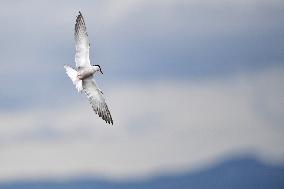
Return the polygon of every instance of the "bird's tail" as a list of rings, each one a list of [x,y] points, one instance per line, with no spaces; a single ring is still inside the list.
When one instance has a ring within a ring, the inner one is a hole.
[[[77,76],[77,71],[71,67],[67,65],[64,66],[64,67],[68,76],[72,81],[79,93],[80,92],[83,90],[82,84],[82,80],[80,80]]]

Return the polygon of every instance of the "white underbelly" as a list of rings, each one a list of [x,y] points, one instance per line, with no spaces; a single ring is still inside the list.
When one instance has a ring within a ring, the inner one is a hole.
[[[93,69],[86,68],[84,69],[80,69],[78,72],[78,78],[82,80],[89,77],[93,75],[94,73]]]

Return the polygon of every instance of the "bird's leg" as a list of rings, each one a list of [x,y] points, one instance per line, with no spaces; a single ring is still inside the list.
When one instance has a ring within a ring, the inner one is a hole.
[[[82,75],[78,70],[77,75],[77,77],[80,81],[82,79]]]

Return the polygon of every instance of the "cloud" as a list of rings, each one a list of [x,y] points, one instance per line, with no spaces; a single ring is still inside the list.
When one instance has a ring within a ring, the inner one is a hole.
[[[10,111],[1,111],[0,144],[1,151],[0,162],[0,180],[12,180],[22,178],[38,178],[47,177],[62,178],[79,175],[93,175],[115,179],[125,179],[149,176],[164,171],[174,171],[193,170],[207,165],[221,158],[234,154],[251,153],[263,160],[272,163],[284,162],[283,137],[284,130],[283,119],[283,69],[271,69],[251,74],[242,74],[222,80],[217,79],[209,81],[174,81],[130,83],[111,88],[106,92],[107,98],[114,120],[114,126],[108,126],[93,113],[86,99],[82,96],[70,101],[67,105],[41,109],[34,107],[28,110]]]
[[[0,2],[0,22],[5,24],[0,33],[1,68],[0,72],[1,76],[0,97],[1,109],[22,109],[37,106],[47,106],[65,102],[65,100],[50,92],[55,91],[71,96],[72,93],[65,94],[70,84],[65,75],[63,67],[64,64],[74,64],[74,45],[73,34],[75,17],[80,9],[85,17],[91,43],[91,63],[100,64],[105,71],[104,80],[115,85],[132,81],[186,80],[203,79],[209,79],[217,77],[223,77],[243,71],[252,71],[264,69],[271,67],[282,67],[284,59],[283,55],[284,43],[283,39],[284,27],[278,22],[284,18],[282,1],[275,0],[267,2],[262,0],[238,1],[185,1],[181,0],[177,1],[170,0],[164,1],[130,1],[126,0],[120,1],[97,1],[84,3],[72,0],[67,3],[54,1],[44,2],[29,1],[21,2]]]
[[[0,36],[2,42],[0,46],[3,63],[0,73],[7,77],[5,70],[13,69],[14,73],[22,75],[26,73],[33,74],[34,70],[44,69],[46,73],[58,74],[62,65],[74,62],[74,44],[73,40],[74,20],[79,9],[85,16],[92,47],[91,56],[92,60],[103,64],[114,76],[122,78],[126,75],[143,77],[141,73],[151,66],[154,71],[149,73],[153,76],[165,73],[169,75],[174,71],[176,77],[180,75],[186,76],[200,73],[219,73],[223,70],[230,72],[240,68],[267,66],[267,62],[271,64],[281,64],[283,57],[283,39],[282,35],[284,28],[278,21],[284,18],[282,1],[275,0],[268,2],[261,0],[239,1],[195,1],[172,0],[162,1],[143,1],[139,0],[133,1],[126,0],[122,1],[97,1],[85,3],[74,1],[66,3],[52,1],[48,3],[37,2],[27,3],[10,2],[1,3],[0,21],[5,24]],[[117,74],[119,71],[123,73],[130,71],[135,74]],[[171,68],[173,63],[179,66]],[[136,68],[137,66],[141,68],[139,73]]]
[[[144,1],[97,1],[85,3],[76,1],[64,2],[47,2],[1,3],[0,20],[4,25],[0,34],[1,66],[0,107],[0,180],[23,178],[55,177],[59,178],[83,174],[88,174],[120,179],[143,176],[150,176],[162,171],[178,171],[195,169],[229,155],[241,153],[252,153],[264,160],[273,163],[283,162],[284,155],[283,146],[283,75],[283,26],[278,23],[284,16],[282,2],[277,0],[267,2],[263,0],[239,1]],[[105,68],[104,82],[98,82],[110,87],[101,86],[107,97],[115,122],[115,127],[107,127],[92,111],[85,97],[78,96],[63,70],[63,64],[74,64],[74,50],[73,35],[74,19],[79,9],[85,16],[92,47],[91,59]]]

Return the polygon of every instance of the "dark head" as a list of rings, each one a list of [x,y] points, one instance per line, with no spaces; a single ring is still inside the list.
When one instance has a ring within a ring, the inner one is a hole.
[[[100,66],[101,65],[93,65],[94,70],[96,71],[100,71],[102,75],[103,73]]]

